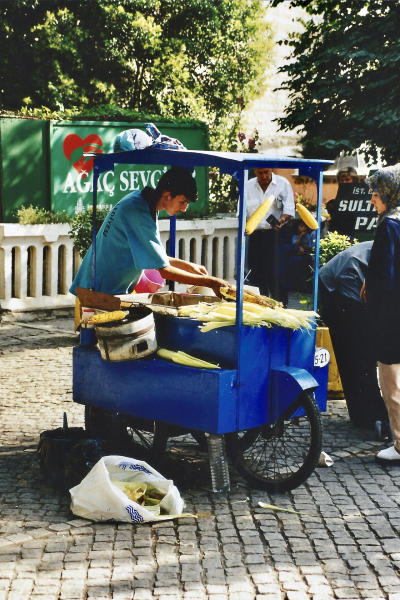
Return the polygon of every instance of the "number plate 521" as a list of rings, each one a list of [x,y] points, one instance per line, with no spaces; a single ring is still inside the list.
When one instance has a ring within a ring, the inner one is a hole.
[[[316,348],[315,353],[314,362],[314,366],[317,367],[323,367],[328,364],[330,359],[330,355],[329,351],[325,348]]]

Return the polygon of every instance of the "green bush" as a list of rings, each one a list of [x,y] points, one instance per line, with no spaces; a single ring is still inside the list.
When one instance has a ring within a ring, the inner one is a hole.
[[[214,216],[218,213],[231,213],[236,216],[239,194],[236,179],[228,175],[221,175],[219,168],[212,168],[209,175],[210,179],[209,210],[210,216]],[[256,129],[252,138],[246,139],[246,135],[240,131],[236,137],[236,129],[233,129],[228,135],[226,141],[226,146],[223,151],[246,153],[258,153],[257,145],[260,145],[258,132]]]
[[[23,206],[15,212],[18,219],[18,223],[24,225],[47,224],[51,224],[70,223],[71,217],[64,211],[54,213],[50,211],[30,205],[27,209]]]
[[[320,246],[319,267],[321,267],[338,254],[349,247],[358,243],[356,239],[352,242],[350,238],[345,235],[341,235],[336,232],[329,232],[325,237],[320,240]]]
[[[76,214],[70,222],[70,228],[69,235],[74,241],[74,246],[78,251],[81,257],[84,258],[92,242],[92,236],[93,214],[91,209],[88,211],[83,211]],[[108,214],[110,209],[99,205],[96,211],[96,231],[98,232]]]

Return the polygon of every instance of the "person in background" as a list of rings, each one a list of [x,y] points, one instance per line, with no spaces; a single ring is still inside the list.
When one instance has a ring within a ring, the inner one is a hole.
[[[354,236],[354,213],[347,211],[339,211],[339,202],[335,200],[334,207],[330,215],[329,228],[329,232],[336,232],[341,235],[348,235],[353,242]],[[359,179],[356,169],[352,167],[346,167],[339,169],[336,176],[339,187],[343,184],[347,184],[358,183]]]
[[[307,293],[307,281],[310,276],[310,268],[312,260],[311,256],[312,246],[312,242],[309,228],[306,225],[302,220],[294,221],[292,227],[293,233],[290,245],[289,244],[286,256],[285,280],[288,291]]]
[[[378,214],[378,223],[364,284],[360,295],[371,309],[372,316],[370,326],[378,362],[379,380],[395,441],[393,445],[377,453],[375,458],[378,463],[386,465],[400,465],[400,164],[379,170],[366,180],[372,192],[371,202]]]
[[[331,216],[334,208],[335,203],[335,199],[332,199],[326,202],[326,209],[327,213]]]
[[[349,183],[357,183],[359,182],[359,178],[356,170],[354,167],[348,166],[350,167],[344,167],[338,170],[337,173],[336,177],[337,181],[338,184]]]
[[[331,222],[332,216],[334,209],[336,199],[332,199],[328,201],[327,201],[325,205],[327,214],[330,216],[326,217],[325,226],[325,231],[327,232],[331,231]]]
[[[388,418],[384,402],[381,395],[377,378],[377,362],[375,352],[375,340],[371,332],[371,320],[374,318],[369,309],[360,299],[360,293],[367,270],[373,242],[369,241],[351,246],[338,254],[323,266],[319,272],[319,298],[320,312],[323,322],[329,329],[333,348],[338,366],[350,419],[354,426],[373,429],[377,420],[385,422]]]
[[[292,238],[292,245],[291,250],[294,256],[302,256],[306,254],[310,254],[311,250],[311,242],[310,231],[306,224],[301,220],[297,224],[296,230]]]
[[[158,211],[164,210],[171,216],[185,212],[189,202],[195,202],[197,198],[197,188],[195,180],[189,171],[180,167],[172,167],[161,176],[156,189],[147,186],[142,190],[127,195],[116,204],[105,220],[96,237],[96,291],[111,294],[123,294],[133,289],[139,281],[144,269],[157,269],[163,278],[181,283],[212,288],[216,295],[220,295],[219,288],[230,285],[223,280],[209,275],[205,267],[176,258],[168,257],[161,242],[158,226]],[[88,289],[92,288],[92,247],[90,247],[80,267],[69,291],[76,295],[76,287]]]
[[[248,180],[247,191],[247,205],[246,214],[247,220],[268,196],[274,195],[275,199],[272,206],[255,230],[248,238],[248,266],[249,272],[248,281],[251,285],[259,288],[262,295],[268,295],[287,306],[288,296],[284,280],[285,254],[284,240],[285,236],[285,225],[295,214],[295,206],[292,188],[288,180],[273,173],[271,168],[254,168],[255,178]],[[278,221],[275,226],[270,225],[267,220],[272,214]]]

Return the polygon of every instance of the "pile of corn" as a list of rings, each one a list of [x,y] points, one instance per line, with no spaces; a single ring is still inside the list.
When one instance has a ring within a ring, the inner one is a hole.
[[[271,327],[277,325],[295,330],[302,329],[308,330],[312,328],[315,318],[319,316],[316,312],[282,308],[282,304],[271,299],[246,292],[243,304],[243,325]],[[219,327],[234,325],[236,320],[236,304],[232,302],[220,302],[213,304],[201,303],[197,305],[184,306],[179,309],[179,315],[192,318],[207,323],[200,329],[203,333]],[[229,287],[229,293],[224,292],[225,287],[220,290],[225,297],[233,299],[236,295],[236,290]],[[247,301],[250,296],[251,300]]]
[[[243,301],[256,304],[261,306],[273,308],[278,307],[283,307],[282,303],[268,297],[259,295],[249,290],[244,289],[243,294]],[[229,300],[236,300],[236,287],[232,286],[228,287],[224,287],[220,288],[220,291],[223,296]]]

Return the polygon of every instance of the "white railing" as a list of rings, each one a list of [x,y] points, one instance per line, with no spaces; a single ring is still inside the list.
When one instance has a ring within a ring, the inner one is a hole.
[[[68,307],[73,307],[76,298],[68,290],[79,267],[81,261],[78,253],[73,247],[73,243],[68,234],[69,224],[51,225],[34,225],[0,224],[0,305],[5,310],[29,310]],[[177,220],[176,254],[180,258],[205,265],[210,274],[226,279],[233,284],[235,277],[235,267],[237,228],[237,217],[218,219],[198,219],[189,221]],[[162,242],[166,247],[169,236],[169,220],[160,220],[159,224]],[[185,286],[177,286],[177,290],[182,290]]]

